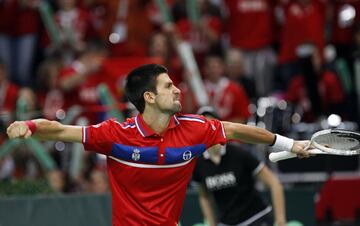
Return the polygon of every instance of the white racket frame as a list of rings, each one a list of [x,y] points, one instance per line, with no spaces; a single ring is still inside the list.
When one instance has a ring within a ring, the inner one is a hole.
[[[311,139],[309,143],[305,149],[306,150],[311,154],[328,154],[335,155],[348,156],[360,154],[360,150],[355,150],[341,151],[332,148],[326,147],[315,142],[314,143],[314,138],[319,137],[317,136],[321,135],[337,132],[345,134],[353,134],[358,135],[360,134],[351,131],[343,130],[325,129],[327,130],[323,130],[319,131],[312,135]],[[281,152],[276,152],[270,153],[269,157],[270,161],[275,162],[283,160],[297,157],[298,156],[294,153],[286,151],[279,151]],[[311,146],[315,148],[313,149],[308,150]]]

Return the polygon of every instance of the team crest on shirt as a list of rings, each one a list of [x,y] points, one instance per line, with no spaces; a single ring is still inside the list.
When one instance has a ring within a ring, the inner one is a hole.
[[[138,149],[134,149],[132,154],[132,158],[135,162],[136,161],[140,160],[140,156],[141,158],[140,154],[140,150]]]
[[[183,155],[183,160],[188,161],[186,160],[190,160],[192,156],[192,152],[189,150],[188,150],[184,152]]]

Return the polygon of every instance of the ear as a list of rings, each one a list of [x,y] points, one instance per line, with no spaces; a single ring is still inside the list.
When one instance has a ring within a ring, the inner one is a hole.
[[[153,92],[147,91],[144,93],[144,98],[145,102],[150,103],[154,103],[155,101],[155,94]]]

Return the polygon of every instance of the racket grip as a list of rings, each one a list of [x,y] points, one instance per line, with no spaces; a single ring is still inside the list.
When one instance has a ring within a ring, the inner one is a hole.
[[[270,153],[269,157],[270,161],[275,162],[283,160],[297,157],[297,155],[293,153],[286,151],[282,151],[280,152],[276,152]]]

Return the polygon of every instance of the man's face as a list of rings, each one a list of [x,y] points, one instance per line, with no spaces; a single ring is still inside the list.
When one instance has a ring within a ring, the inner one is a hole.
[[[157,78],[157,83],[156,87],[157,93],[155,99],[155,103],[160,110],[166,112],[175,113],[180,111],[181,109],[180,96],[180,90],[174,85],[172,81],[166,73],[161,73]]]

